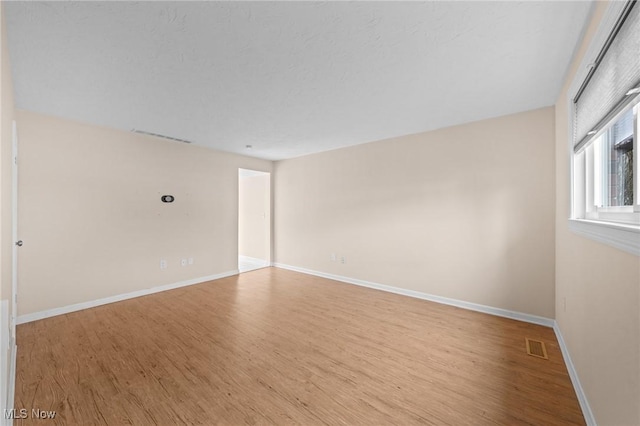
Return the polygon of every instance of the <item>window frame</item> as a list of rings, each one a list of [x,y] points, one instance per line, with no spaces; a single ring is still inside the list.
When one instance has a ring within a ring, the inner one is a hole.
[[[593,161],[589,162],[589,147],[578,154],[574,153],[575,106],[573,99],[587,76],[591,67],[615,25],[625,6],[625,2],[610,2],[608,7],[575,75],[567,93],[568,119],[569,124],[567,139],[569,155],[570,197],[570,214],[568,220],[569,229],[577,234],[614,247],[640,257],[640,225],[632,223],[640,216],[640,156],[639,125],[640,105],[635,107],[637,112],[634,117],[634,205],[627,208],[597,208],[593,202],[593,170],[589,170]]]
[[[602,206],[597,203],[595,199],[595,193],[598,192],[595,188],[596,184],[601,184],[597,178],[599,174],[606,173],[603,168],[598,173],[595,166],[600,162],[596,159],[597,151],[603,149],[597,140],[590,144],[585,150],[585,174],[584,178],[587,183],[585,190],[585,207],[583,215],[579,208],[576,209],[576,216],[583,216],[584,219],[618,222],[640,225],[640,197],[638,197],[638,188],[640,181],[638,174],[638,156],[637,154],[639,146],[638,140],[640,136],[640,128],[638,128],[638,116],[640,113],[640,99],[637,99],[627,108],[622,112],[633,111],[633,151],[634,155],[633,162],[633,184],[634,204],[623,206]],[[598,138],[603,138],[607,145],[612,135],[612,127],[618,118],[614,118]],[[608,158],[598,158],[603,166],[608,163]],[[607,193],[602,192],[602,197]],[[578,174],[573,178],[579,178]],[[594,186],[593,190],[589,189]],[[574,154],[574,162],[576,155]]]

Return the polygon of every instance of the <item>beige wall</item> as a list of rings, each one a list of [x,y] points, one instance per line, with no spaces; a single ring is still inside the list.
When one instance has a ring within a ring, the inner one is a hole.
[[[275,261],[284,264],[551,318],[554,314],[554,108],[546,108],[499,118],[277,162],[275,166]],[[331,261],[331,253],[336,253],[338,261]]]
[[[138,134],[94,126],[24,111],[17,111],[21,158],[19,180],[20,237],[25,241],[20,258],[19,311],[21,315],[205,276],[237,270],[238,240],[238,167],[271,172],[271,162],[211,150]],[[164,204],[159,199],[164,193],[176,196],[174,204]],[[182,267],[180,259],[194,257],[194,264]],[[168,260],[168,269],[160,270],[160,258]]]
[[[0,165],[1,169],[0,176],[1,191],[0,206],[0,253],[1,257],[0,270],[0,297],[5,300],[10,299],[12,274],[12,211],[11,203],[12,197],[12,168],[11,164],[12,148],[12,125],[14,113],[12,80],[7,43],[6,30],[4,23],[4,14],[2,11],[1,24],[2,51],[1,56],[2,63],[1,70],[1,111],[0,136],[1,140],[0,149]],[[4,7],[0,7],[1,12]]]
[[[575,59],[556,105],[556,303],[557,321],[566,342],[583,387],[595,417],[599,425],[640,425],[640,258],[605,245],[573,234],[569,231],[567,219],[570,215],[570,177],[569,134],[568,91],[580,62],[607,6],[606,2],[598,2],[592,21],[588,28],[584,41]]]
[[[262,259],[270,263],[270,225],[271,221],[270,208],[270,175],[266,174],[239,178],[239,254],[245,256]]]

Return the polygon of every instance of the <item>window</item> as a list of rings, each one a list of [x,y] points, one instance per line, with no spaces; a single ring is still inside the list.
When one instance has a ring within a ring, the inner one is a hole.
[[[584,205],[576,206],[575,211],[579,214],[579,218],[594,220],[640,225],[640,208],[637,195],[638,182],[637,163],[636,158],[638,134],[638,105],[630,105],[616,119],[604,126],[603,130],[583,152],[574,156],[574,163],[581,162],[580,167],[574,167],[575,172],[582,175],[576,176],[576,180],[584,181],[582,188],[585,196],[579,198],[584,201]]]
[[[609,19],[603,19],[606,35],[595,36],[594,43],[585,57],[589,64],[584,73],[572,86],[571,112],[573,116],[572,137],[572,197],[571,230],[640,255],[640,170],[639,165],[640,65],[640,9],[634,0],[624,3],[614,3],[609,12]]]

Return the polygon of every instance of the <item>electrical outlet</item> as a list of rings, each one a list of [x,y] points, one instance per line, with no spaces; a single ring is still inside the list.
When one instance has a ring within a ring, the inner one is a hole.
[[[161,259],[160,262],[160,269],[162,270],[167,269],[167,261],[165,259]]]
[[[187,259],[183,259],[185,258],[181,259],[181,266],[187,266]]]
[[[344,264],[346,263],[346,259],[345,256],[342,256],[341,259],[341,263]]]
[[[188,263],[189,265],[193,265],[194,263],[194,259],[193,257],[189,257],[188,259]]]
[[[334,262],[337,260],[337,257],[335,253],[331,253],[330,258],[331,261]]]

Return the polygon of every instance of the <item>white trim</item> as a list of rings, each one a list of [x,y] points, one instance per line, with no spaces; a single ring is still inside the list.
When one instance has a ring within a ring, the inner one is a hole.
[[[10,329],[9,325],[10,321],[9,307],[10,301],[6,299],[4,300],[0,300],[0,417],[0,425],[6,425],[7,423],[4,415],[5,411],[8,407],[9,396],[10,366],[10,360],[8,356],[10,349]]]
[[[362,280],[316,271],[279,263],[274,263],[275,267],[303,273],[346,283],[402,295],[466,309],[535,324],[545,326],[550,328],[554,326],[554,320],[549,318],[483,305],[445,297],[430,294]]]
[[[17,324],[22,324],[51,317],[77,311],[112,303],[147,295],[192,285],[198,284],[231,276],[236,275],[240,272],[236,270],[226,272],[203,277],[196,278],[175,283],[136,291],[107,297],[95,300],[65,306],[18,316],[17,320]]]
[[[559,326],[555,320],[553,328],[559,345],[572,383],[585,420],[588,426],[597,426],[595,418],[592,412],[585,393],[582,387],[576,370],[572,361],[567,347],[559,327]]]
[[[577,219],[569,219],[568,224],[568,228],[573,232],[577,234],[614,247],[636,256],[640,256],[640,230],[637,226],[589,220]]]

